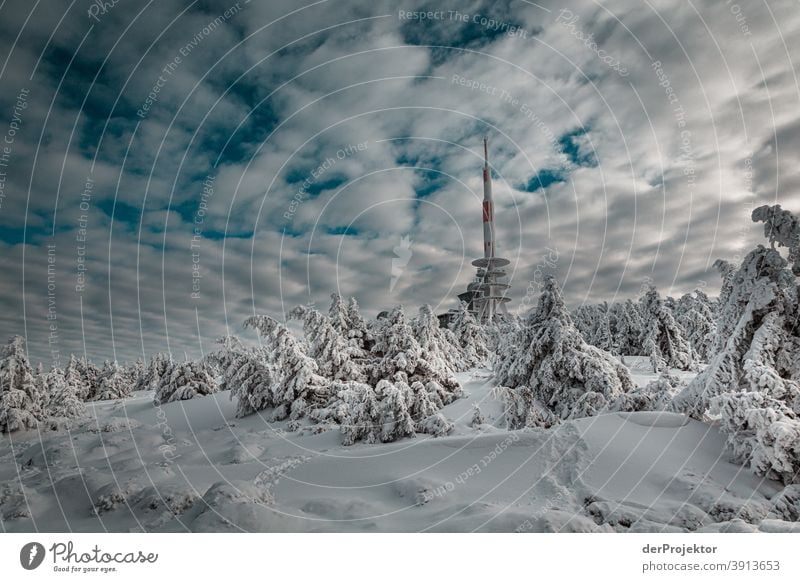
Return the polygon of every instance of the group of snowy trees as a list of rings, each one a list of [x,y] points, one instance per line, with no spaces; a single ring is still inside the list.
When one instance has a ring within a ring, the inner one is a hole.
[[[526,317],[515,331],[502,335],[494,363],[495,377],[500,386],[496,391],[505,399],[507,424],[509,428],[536,427],[549,427],[564,419],[591,416],[608,408],[624,394],[633,390],[633,384],[627,369],[609,352],[588,344],[576,326],[563,301],[559,287],[553,278],[547,278],[537,305]]]
[[[120,364],[115,361],[106,361],[101,368],[85,358],[77,358],[73,355],[64,367],[53,366],[48,372],[40,365],[34,369],[28,358],[23,337],[15,336],[0,351],[0,433],[34,428],[44,421],[81,418],[85,412],[85,402],[126,398],[137,390],[154,390],[156,402],[166,402],[215,392],[217,386],[211,367],[204,362],[175,362],[167,355],[157,353],[146,367],[141,359],[129,364]]]
[[[390,441],[419,432],[441,435],[450,431],[453,425],[438,412],[442,407],[461,395],[461,388],[455,377],[456,372],[485,363],[489,353],[482,330],[468,312],[460,314],[451,329],[441,327],[430,306],[423,306],[416,317],[408,319],[400,305],[384,317],[368,323],[362,316],[354,297],[346,303],[335,293],[327,315],[310,306],[300,306],[290,311],[290,319],[302,322],[303,338],[299,338],[283,324],[268,316],[254,316],[245,321],[245,327],[256,329],[260,339],[259,346],[247,347],[235,338],[222,339],[222,348],[209,357],[220,373],[220,382],[231,389],[231,397],[237,400],[237,415],[242,416],[270,409],[272,420],[289,419],[289,428],[298,427],[301,419],[339,425],[344,443]]]
[[[302,323],[302,336],[292,332],[287,325],[267,316],[253,316],[244,322],[244,327],[254,329],[260,338],[257,346],[247,346],[233,335],[220,340],[218,349],[199,361],[177,361],[167,354],[155,354],[146,365],[142,360],[124,365],[108,361],[100,368],[87,359],[71,357],[65,368],[54,367],[48,372],[31,368],[22,338],[13,338],[0,354],[0,429],[4,432],[32,428],[47,418],[79,418],[85,411],[85,401],[124,399],[137,390],[152,390],[154,402],[160,404],[209,395],[221,390],[230,390],[238,417],[269,410],[274,421],[288,419],[290,429],[298,427],[302,418],[340,425],[344,442],[390,440],[421,432],[438,435],[448,433],[453,427],[438,411],[462,393],[454,374],[488,362],[490,337],[487,331],[464,306],[448,328],[441,327],[430,306],[423,306],[415,317],[408,318],[400,305],[385,316],[369,322],[362,317],[355,298],[345,301],[336,293],[326,314],[306,305],[291,311],[290,320]]]
[[[654,372],[663,372],[669,369],[692,370],[697,368],[700,363],[708,361],[716,335],[716,302],[712,300],[700,289],[686,294],[676,301],[670,297],[663,299],[653,285],[647,287],[638,301],[628,300],[617,303],[580,306],[573,314],[575,325],[588,343],[618,356],[648,356]]]
[[[54,367],[46,374],[41,368],[34,370],[29,362],[23,337],[15,336],[0,351],[0,432],[9,432],[34,428],[43,420],[51,418],[76,418],[84,413],[83,395],[86,391],[86,367],[84,363],[72,357],[65,369]]]
[[[760,245],[749,253],[739,266],[717,262],[723,278],[719,301],[716,336],[710,348],[709,364],[672,402],[672,408],[698,418],[717,421],[728,436],[728,445],[735,459],[759,474],[791,483],[800,482],[800,339],[800,314],[798,280],[800,273],[800,220],[779,206],[761,206],[753,211],[753,221],[764,223],[769,247]],[[783,257],[776,247],[788,247],[787,259]]]
[[[664,299],[650,286],[638,301],[579,307],[573,315],[566,310],[554,280],[548,280],[535,310],[502,335],[495,359],[497,390],[507,403],[506,419],[509,427],[549,427],[564,419],[595,414],[602,410],[672,410],[718,424],[726,435],[734,459],[761,475],[791,483],[800,483],[800,287],[800,219],[777,205],[756,208],[752,220],[762,222],[770,247],[759,245],[738,265],[717,261],[723,281],[719,299],[713,302],[700,290],[676,300]],[[611,354],[648,356],[659,378],[643,387],[633,387],[627,371]],[[708,363],[686,387],[669,370],[697,369],[700,362]],[[779,247],[788,248],[784,258]]]

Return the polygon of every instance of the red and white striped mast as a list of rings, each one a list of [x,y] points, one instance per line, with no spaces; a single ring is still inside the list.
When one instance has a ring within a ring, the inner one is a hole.
[[[484,157],[485,161],[483,171],[483,191],[484,195],[483,202],[483,223],[484,245],[484,258],[491,258],[495,256],[494,232],[494,227],[493,223],[494,217],[494,209],[492,191],[491,173],[488,161],[488,139],[484,136]]]
[[[509,285],[501,280],[506,278],[506,272],[501,269],[511,263],[507,259],[496,257],[495,252],[494,206],[492,190],[491,173],[488,160],[488,139],[484,136],[484,159],[483,178],[484,196],[482,205],[484,245],[484,258],[473,260],[472,264],[477,268],[476,282],[467,287],[474,293],[473,306],[477,313],[479,320],[484,323],[491,323],[498,311],[505,311],[505,303],[510,300],[505,296]]]

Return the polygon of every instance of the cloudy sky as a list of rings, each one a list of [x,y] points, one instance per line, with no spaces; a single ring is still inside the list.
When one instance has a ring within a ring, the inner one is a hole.
[[[3,0],[0,11],[0,333],[26,335],[33,358],[47,363],[70,352],[123,360],[164,350],[198,356],[220,335],[241,332],[241,320],[254,312],[281,316],[296,303],[326,304],[331,291],[356,296],[368,316],[399,303],[415,308],[426,302],[446,311],[473,274],[470,261],[481,254],[481,137],[489,137],[495,187],[498,254],[511,259],[513,310],[533,304],[541,277],[555,273],[572,305],[636,296],[648,280],[673,296],[703,285],[716,292],[715,258],[735,260],[761,239],[748,217],[753,206],[776,202],[800,212],[800,3],[790,0],[733,3],[720,0],[371,2],[346,0],[157,1]]]

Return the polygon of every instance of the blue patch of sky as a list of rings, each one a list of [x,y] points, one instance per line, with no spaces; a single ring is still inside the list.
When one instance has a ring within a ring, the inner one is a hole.
[[[475,49],[480,48],[508,35],[512,26],[524,30],[523,24],[511,18],[507,2],[496,2],[485,7],[472,10],[461,7],[451,6],[443,8],[441,4],[430,3],[419,7],[419,12],[434,12],[440,17],[423,21],[412,19],[404,20],[400,30],[406,44],[433,46],[430,50],[432,66],[438,66],[454,56],[455,52],[450,47]],[[482,18],[490,19],[499,24],[488,26],[480,23]],[[527,30],[527,37],[537,34],[539,30]],[[462,17],[455,15],[456,10]],[[465,16],[467,21],[462,21]]]
[[[591,128],[587,126],[583,126],[563,134],[558,139],[558,149],[566,157],[568,162],[567,167],[544,168],[540,170],[525,183],[520,189],[527,192],[535,192],[539,190],[545,190],[553,184],[564,183],[568,180],[571,168],[578,167],[597,167],[599,162],[594,152],[583,144],[584,138]]]
[[[348,177],[344,174],[340,172],[330,171],[319,174],[317,179],[311,174],[320,166],[316,165],[312,167],[305,167],[297,166],[288,170],[285,180],[288,185],[293,185],[298,189],[303,188],[303,182],[308,180],[308,184],[305,188],[305,193],[308,198],[314,198],[324,191],[334,190],[344,185],[348,182]]]
[[[22,227],[13,227],[0,225],[0,241],[9,245],[15,245],[25,242],[29,244],[43,242],[41,239],[52,232],[49,228],[39,226],[35,227],[28,226],[27,231]]]
[[[585,147],[581,147],[583,142],[582,138],[589,132],[589,127],[583,126],[562,135],[558,140],[559,147],[562,153],[564,153],[571,162],[577,166],[586,167],[597,167],[598,161],[595,153],[591,148]]]
[[[222,118],[212,112],[201,135],[195,139],[198,149],[211,154],[211,158],[216,161],[219,157],[219,165],[240,163],[251,159],[260,145],[264,143],[269,134],[278,124],[280,120],[273,103],[269,101],[262,102],[264,87],[254,87],[250,84],[240,81],[226,94],[226,99],[238,100],[247,112],[246,120],[240,125],[243,120],[239,118],[233,120]],[[219,93],[221,94],[229,87],[218,84]]]
[[[352,225],[340,225],[326,228],[326,233],[330,235],[353,236],[357,236],[360,234],[360,230],[356,227]]]
[[[140,220],[141,209],[120,200],[115,201],[111,198],[96,200],[95,206],[115,221],[131,225],[138,225]]]
[[[520,188],[524,191],[532,193],[542,189],[546,189],[553,184],[566,182],[568,178],[568,174],[566,170],[558,169],[550,169],[546,168],[539,171]]]
[[[28,224],[27,227],[21,226],[0,225],[0,241],[7,244],[12,245],[24,243],[39,246],[47,243],[47,239],[53,235],[52,220],[52,215],[45,212],[36,212],[32,212],[43,220],[36,220],[34,224]],[[56,234],[69,231],[71,227],[56,225],[55,232]]]
[[[80,111],[81,121],[76,141],[77,145],[84,154],[94,156],[102,135],[104,143],[116,143],[112,138],[118,138],[132,129],[136,122],[135,108],[124,99],[120,99],[112,114],[112,107],[117,98],[119,89],[119,80],[109,72],[108,64],[101,69],[102,61],[90,55],[85,45],[81,48],[87,54],[77,54],[71,63],[66,79],[61,85],[57,99],[59,105],[74,111]],[[60,78],[73,55],[71,50],[51,44],[44,56],[42,68],[54,79]],[[121,153],[114,149],[98,156],[100,160],[107,159],[117,162]],[[105,125],[110,115],[112,119]]]

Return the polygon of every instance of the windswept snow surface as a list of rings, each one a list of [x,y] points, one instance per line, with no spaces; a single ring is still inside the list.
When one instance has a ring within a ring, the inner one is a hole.
[[[500,402],[492,397],[490,371],[476,370],[459,375],[466,396],[441,410],[456,427],[448,437],[435,438],[423,435],[388,444],[341,446],[338,427],[305,426],[296,432],[286,432],[286,422],[272,423],[268,414],[236,419],[228,391],[186,401],[153,405],[153,392],[137,392],[129,399],[88,404],[86,418],[66,431],[15,433],[0,440],[0,526],[3,531],[509,531],[528,532],[657,531],[797,531],[797,523],[779,521],[770,499],[781,505],[780,484],[756,477],[726,460],[723,437],[714,428],[670,412],[613,413],[566,423],[549,430],[506,431]],[[473,405],[478,403],[486,423],[472,428]],[[638,383],[652,379],[630,362]]]

